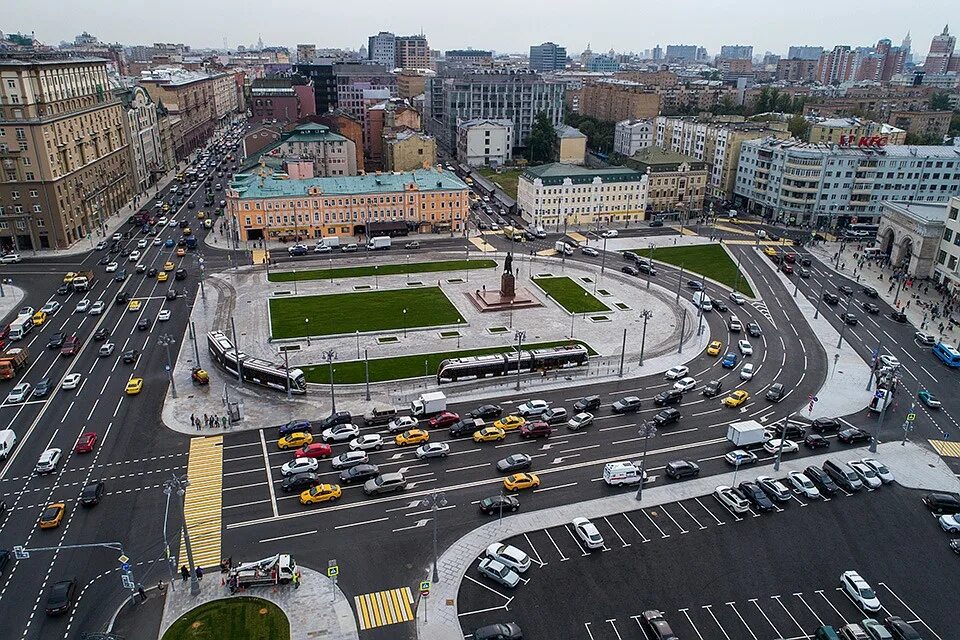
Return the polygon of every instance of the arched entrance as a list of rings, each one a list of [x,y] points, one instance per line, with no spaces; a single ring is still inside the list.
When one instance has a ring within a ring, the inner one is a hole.
[[[914,244],[913,239],[909,236],[905,236],[900,244],[896,262],[897,267],[909,270],[910,265],[914,250]]]
[[[879,237],[881,251],[885,256],[889,257],[891,254],[894,246],[895,236],[894,230],[892,228],[888,228],[883,231]]]

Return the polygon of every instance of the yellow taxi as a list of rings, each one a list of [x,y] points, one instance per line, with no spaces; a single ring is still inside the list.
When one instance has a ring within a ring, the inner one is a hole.
[[[749,398],[749,393],[741,389],[733,392],[725,398],[722,401],[725,406],[733,408],[740,406]]]
[[[128,381],[126,388],[126,395],[134,395],[139,394],[142,390],[144,382],[142,378],[133,378]]]
[[[142,304],[140,300],[131,300],[128,305],[128,312],[136,312],[140,310]]]
[[[719,356],[722,350],[723,346],[720,341],[713,341],[709,343],[706,351],[707,355],[712,356]]]
[[[157,277],[156,278],[158,282],[166,282],[168,279],[168,275],[165,271],[161,271],[157,273]]]
[[[472,437],[475,442],[491,442],[504,440],[506,436],[506,432],[501,428],[494,426],[486,427],[474,433]]]
[[[77,274],[74,272],[68,272],[64,275],[63,282],[64,284],[68,284],[72,282],[75,278]]]
[[[169,212],[171,208],[169,204],[168,203],[164,203],[162,207],[162,211],[165,213]]]
[[[54,503],[47,506],[43,511],[39,520],[39,528],[44,529],[55,528],[59,526],[65,514],[65,503]]]
[[[176,266],[172,261],[168,261],[164,263],[163,268],[163,272],[167,272],[175,270]]]
[[[207,217],[206,216],[205,212],[201,211],[199,213],[198,211],[197,218],[199,220],[203,220]]]
[[[46,312],[42,311],[36,311],[32,318],[32,322],[34,326],[40,326],[44,324],[47,320],[47,316]]]
[[[771,246],[768,246],[763,249],[763,253],[769,257],[773,257],[777,255],[777,250]]]
[[[182,235],[185,237],[191,235],[193,230],[189,227],[184,227],[182,231]]]
[[[395,437],[395,444],[398,446],[402,446],[423,443],[429,441],[429,434],[427,431],[420,429],[410,429],[400,434]]]
[[[535,488],[540,486],[540,479],[536,474],[528,473],[518,473],[505,477],[503,482],[505,491],[516,491],[531,488]]]
[[[313,441],[313,437],[311,433],[301,432],[296,432],[282,437],[277,442],[278,448],[282,450],[299,448],[305,445],[311,444]]]
[[[511,431],[519,429],[526,423],[525,418],[515,415],[508,415],[501,419],[496,421],[493,426],[504,431]]]
[[[299,500],[302,505],[314,504],[323,502],[334,501],[341,497],[342,491],[340,485],[330,484],[320,484],[302,492],[299,497]]]
[[[176,256],[181,257],[185,256],[186,251],[183,247],[179,247],[176,251]]]

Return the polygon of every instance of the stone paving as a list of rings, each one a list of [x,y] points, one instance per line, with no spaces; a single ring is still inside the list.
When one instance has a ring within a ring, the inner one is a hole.
[[[3,285],[3,295],[0,299],[0,319],[6,318],[8,314],[11,314],[20,308],[20,304],[25,294],[23,290],[16,286],[12,285]],[[9,319],[12,321],[13,317]]]

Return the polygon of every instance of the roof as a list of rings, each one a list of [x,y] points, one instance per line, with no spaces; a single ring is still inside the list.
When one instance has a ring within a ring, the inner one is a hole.
[[[901,214],[921,223],[945,223],[949,206],[947,202],[933,203],[924,203],[904,201],[883,201],[884,208]]]
[[[258,199],[282,197],[305,197],[311,189],[318,188],[321,195],[357,195],[405,192],[410,184],[415,184],[418,191],[459,191],[469,189],[453,172],[422,169],[409,172],[370,174],[360,176],[324,177],[299,180],[281,179],[270,177],[261,178],[252,174],[237,174],[229,187],[237,191],[241,199]]]
[[[655,171],[660,170],[669,170],[677,168],[680,164],[687,163],[694,169],[705,168],[705,163],[693,157],[674,151],[651,146],[639,150],[626,161],[644,171],[648,168]]]
[[[501,119],[477,118],[475,119],[467,120],[459,123],[458,127],[466,128],[488,124],[510,128],[513,126],[513,121]]]
[[[597,176],[604,182],[618,182],[637,181],[641,180],[641,174],[625,167],[615,167],[596,169],[561,163],[551,163],[527,168],[520,177],[530,182],[540,178],[545,185],[557,185],[569,178],[573,183],[580,184],[591,183]]]
[[[785,150],[815,155],[838,157],[908,158],[939,158],[960,160],[960,150],[953,146],[931,145],[887,145],[879,148],[875,147],[842,147],[827,143],[806,143],[793,140],[779,140],[772,138],[766,138],[746,141],[742,144],[754,147],[760,147],[771,150],[779,147]]]
[[[558,138],[584,138],[588,137],[578,129],[572,126],[564,124],[560,124],[555,130]]]

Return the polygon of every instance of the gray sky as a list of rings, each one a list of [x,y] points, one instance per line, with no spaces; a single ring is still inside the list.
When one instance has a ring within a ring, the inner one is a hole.
[[[526,51],[529,45],[549,40],[565,46],[570,54],[579,54],[589,43],[593,51],[640,51],[658,44],[701,44],[714,54],[722,44],[753,44],[755,53],[784,53],[790,44],[867,46],[886,36],[898,45],[908,29],[912,32],[914,54],[926,54],[931,37],[952,20],[960,32],[960,3],[955,0],[919,0],[912,2],[889,0],[806,0],[802,3],[750,0],[723,3],[709,0],[650,1],[626,0],[500,0],[441,2],[367,0],[363,2],[316,1],[272,3],[247,0],[167,0],[155,1],[84,0],[66,3],[61,0],[4,1],[0,30],[34,32],[41,41],[54,44],[87,30],[104,41],[131,44],[178,42],[200,47],[248,44],[262,37],[265,43],[291,46],[304,41],[322,46],[359,48],[371,34],[384,29],[398,34],[425,33],[433,49],[473,47],[508,52]]]

